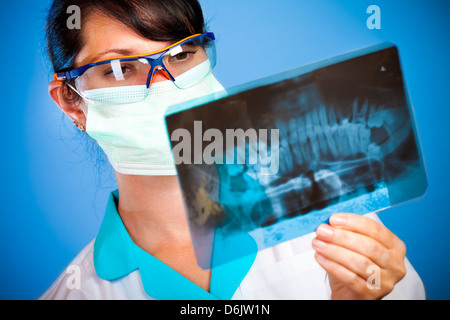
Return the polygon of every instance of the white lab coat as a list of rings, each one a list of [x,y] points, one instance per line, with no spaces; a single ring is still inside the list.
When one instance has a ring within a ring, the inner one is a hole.
[[[315,260],[314,253],[311,243],[316,234],[312,233],[296,239],[259,251],[253,264],[232,297],[234,299],[258,300],[263,299],[271,300],[280,299],[330,299],[331,293],[326,273]],[[101,279],[96,273],[93,260],[94,242],[93,240],[78,255],[56,281],[39,299],[154,299],[146,293],[143,286],[140,271],[136,270],[121,278],[111,281]],[[422,281],[410,263],[405,259],[407,274],[384,299],[425,299],[425,291]],[[74,282],[75,270],[78,276],[78,284]],[[374,214],[368,214],[372,218],[379,221],[378,217]]]

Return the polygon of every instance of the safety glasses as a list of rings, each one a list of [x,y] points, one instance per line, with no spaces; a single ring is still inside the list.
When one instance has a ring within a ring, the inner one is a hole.
[[[146,98],[156,72],[160,71],[180,89],[185,89],[193,86],[198,83],[209,74],[215,65],[216,57],[214,42],[215,38],[213,33],[207,33],[193,35],[158,51],[142,55],[115,57],[97,61],[69,71],[55,73],[54,80],[64,80],[79,94],[83,97],[94,101],[107,102],[104,94],[105,90],[113,92],[118,91],[128,91],[128,87],[132,93],[129,99],[125,98],[119,103],[135,102]],[[94,94],[101,91],[103,94]]]

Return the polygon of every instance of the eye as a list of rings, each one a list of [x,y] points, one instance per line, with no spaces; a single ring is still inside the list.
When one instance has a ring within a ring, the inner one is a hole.
[[[133,70],[133,67],[129,65],[121,65],[121,70],[123,75],[125,75]],[[104,70],[103,75],[104,77],[113,76],[113,70],[112,68],[108,68]]]
[[[185,62],[193,57],[197,51],[184,51],[170,57],[169,60],[170,62],[175,63]]]

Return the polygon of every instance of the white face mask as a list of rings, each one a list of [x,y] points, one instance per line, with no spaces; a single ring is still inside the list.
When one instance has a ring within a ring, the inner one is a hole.
[[[100,98],[111,103],[101,103],[88,100],[86,131],[92,138],[96,140],[107,156],[114,169],[119,173],[131,175],[176,175],[176,171],[163,114],[169,106],[203,96],[216,93],[218,98],[225,93],[225,89],[210,72],[201,82],[187,89],[178,89],[171,80],[153,83],[148,90],[145,86],[132,86],[91,90],[84,92],[87,98]],[[206,68],[210,68],[209,61],[205,62],[181,75],[183,81],[195,81],[200,76],[205,74]],[[148,96],[143,101],[125,104],[118,104],[126,98],[128,102],[131,97],[141,98],[148,91]]]

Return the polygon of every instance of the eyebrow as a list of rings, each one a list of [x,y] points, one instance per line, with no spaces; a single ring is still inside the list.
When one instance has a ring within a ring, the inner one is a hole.
[[[98,54],[91,59],[92,62],[94,62],[99,60],[103,60],[104,59],[100,59],[104,56],[111,53],[115,53],[114,57],[115,56],[129,56],[134,54],[135,52],[131,50],[127,49],[112,49],[105,51]]]

